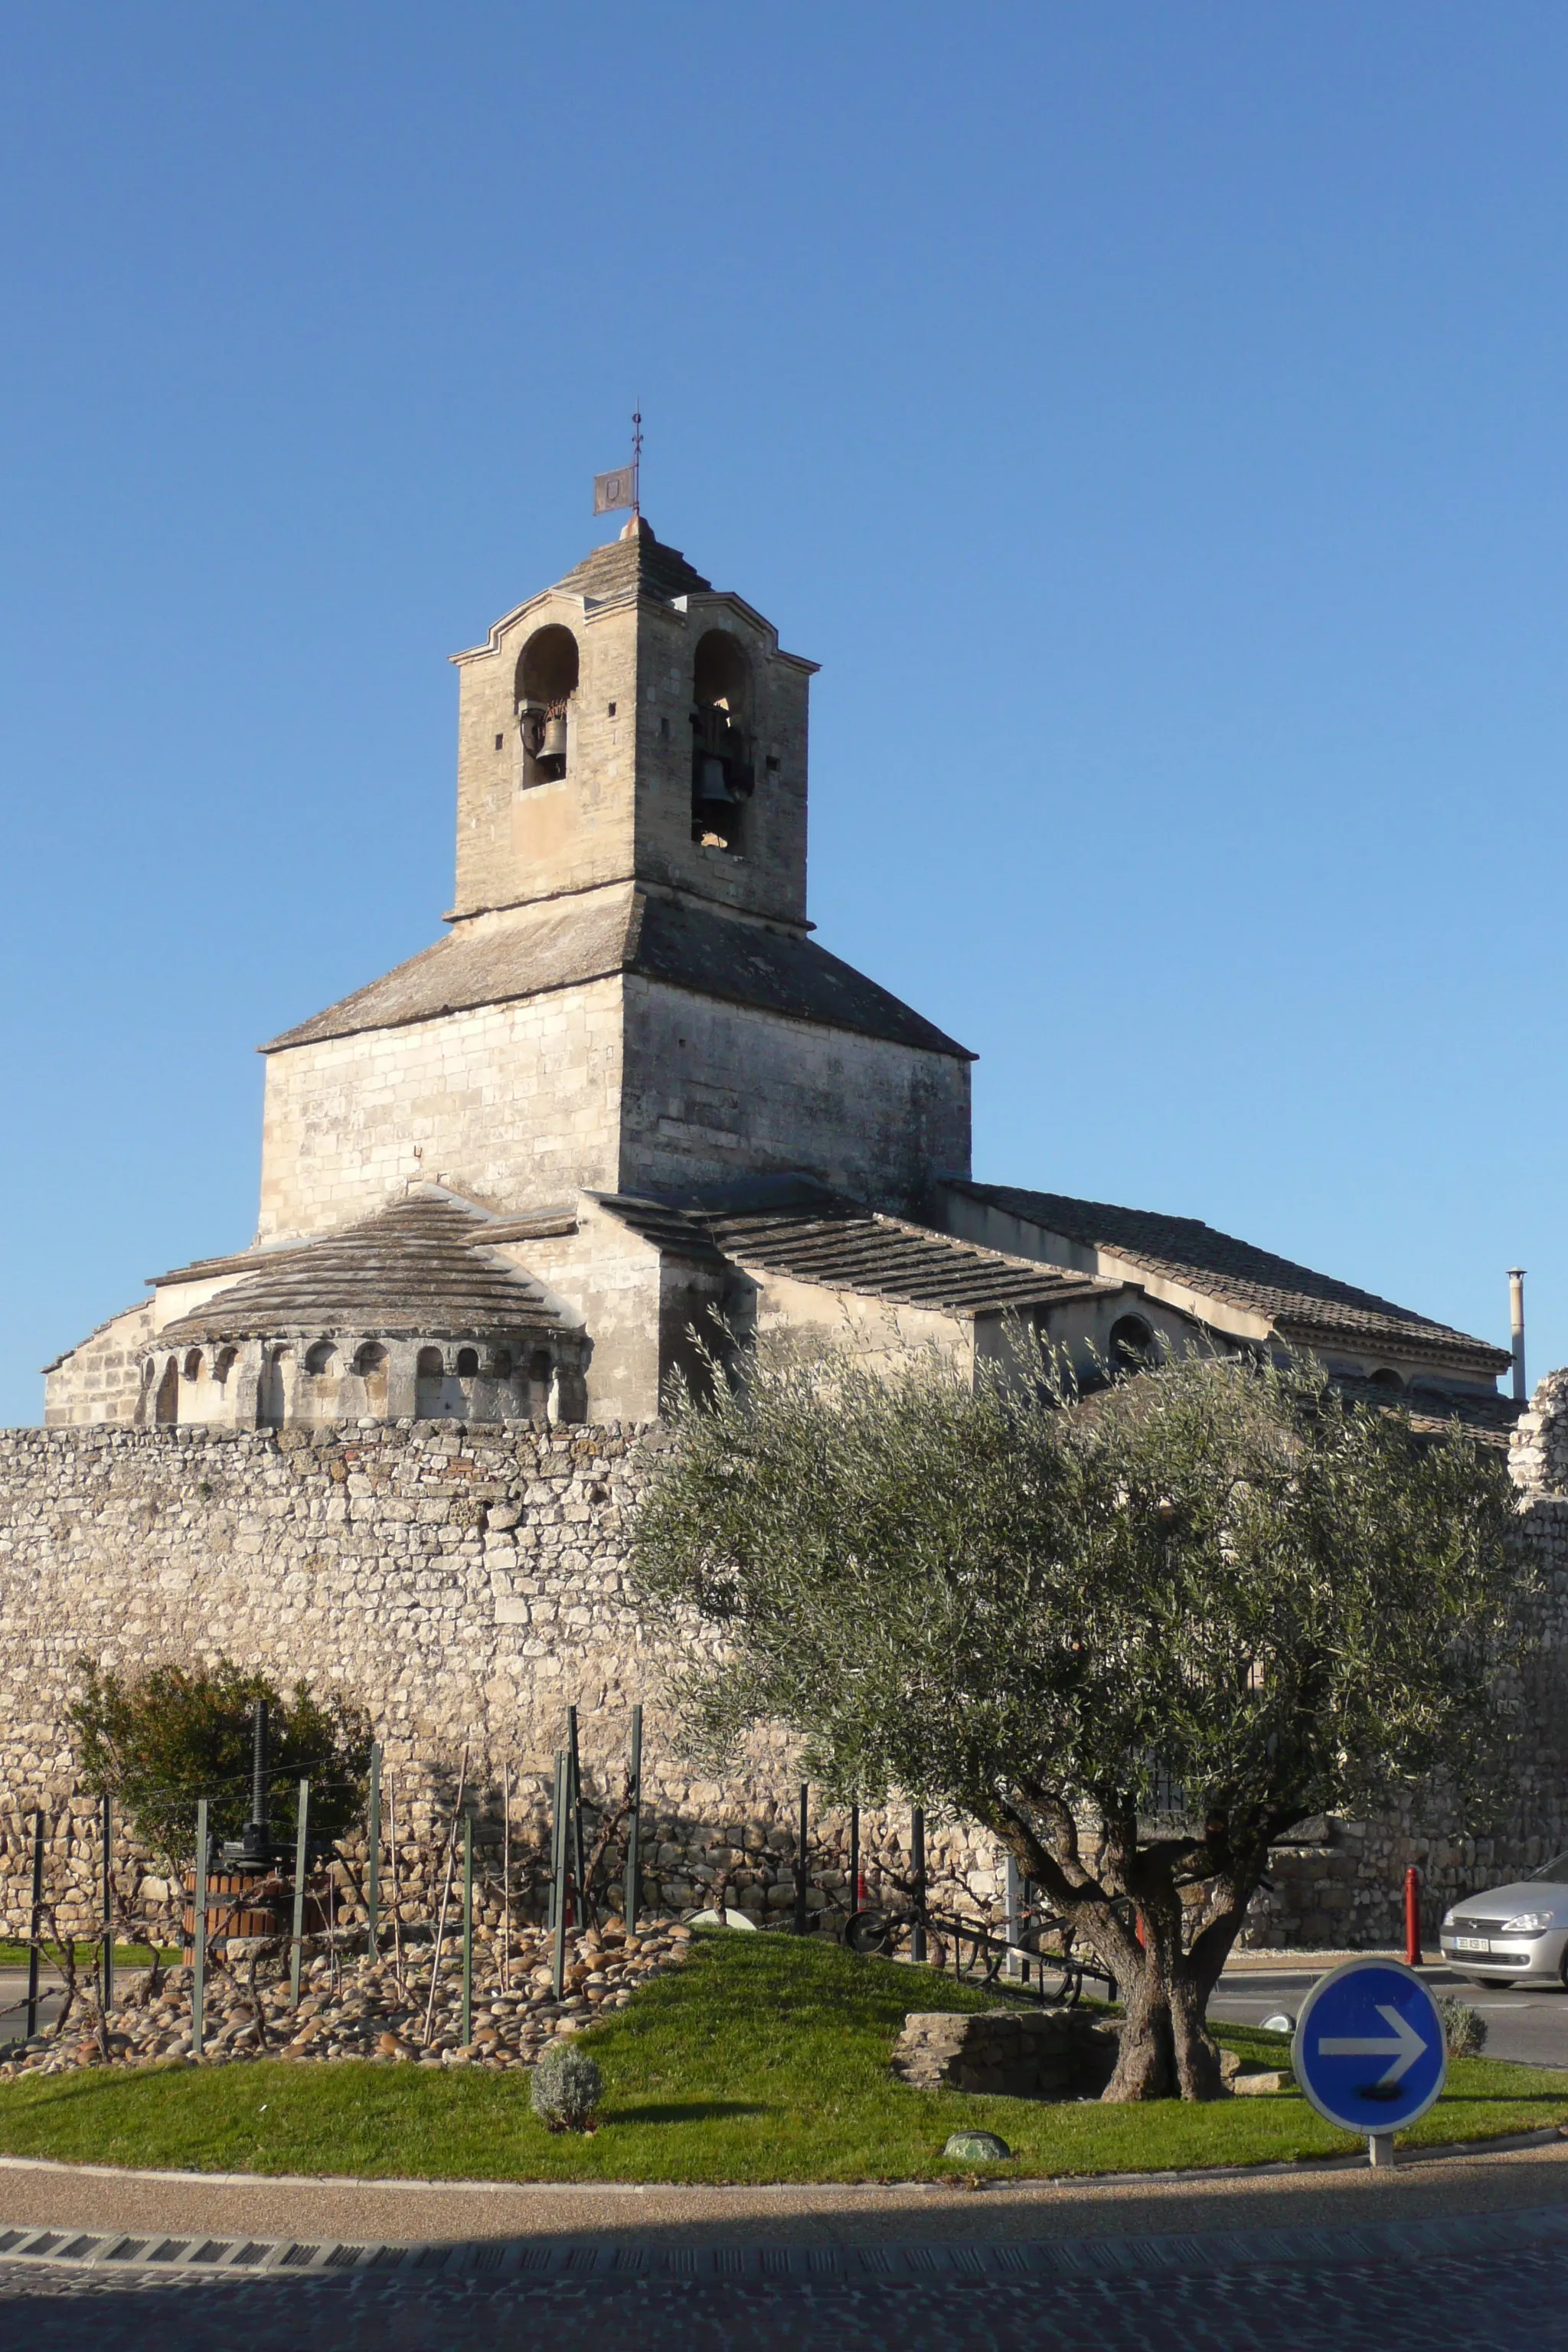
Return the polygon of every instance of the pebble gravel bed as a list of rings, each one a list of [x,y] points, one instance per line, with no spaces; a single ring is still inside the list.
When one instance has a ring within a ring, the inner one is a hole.
[[[286,1957],[258,1962],[253,1990],[248,1967],[208,1968],[204,2002],[203,2064],[274,2057],[321,2063],[342,2058],[502,2071],[531,2066],[545,2046],[624,2008],[640,1985],[680,1964],[689,1949],[691,1930],[671,1919],[647,1921],[630,1936],[614,1925],[568,1936],[562,2000],[554,1999],[552,1941],[547,1932],[524,1930],[515,1937],[506,1971],[494,1947],[475,1950],[470,2041],[461,2042],[460,1944],[449,1937],[443,1946],[434,2006],[430,2002],[433,1947],[409,1947],[400,1972],[392,1957],[335,1952],[316,1955],[301,1973],[300,2005],[293,2007]],[[62,2035],[52,2032],[0,2048],[0,2081],[105,2065],[133,2070],[174,2062],[192,2063],[192,1969],[183,1967],[129,1978],[100,2033],[96,2009],[76,2006]]]

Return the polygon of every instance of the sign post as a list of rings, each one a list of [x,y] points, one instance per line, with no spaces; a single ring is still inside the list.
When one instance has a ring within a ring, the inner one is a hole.
[[[1347,1962],[1317,1981],[1301,2008],[1292,2044],[1292,2066],[1309,2103],[1331,2124],[1367,2137],[1370,2166],[1379,2169],[1394,2165],[1394,2133],[1415,2122],[1436,2101],[1445,2085],[1447,2052],[1441,2019],[1428,1988],[1407,1966],[1390,1960],[1370,1958]]]

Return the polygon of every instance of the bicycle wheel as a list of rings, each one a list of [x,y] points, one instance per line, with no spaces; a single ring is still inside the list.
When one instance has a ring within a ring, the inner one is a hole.
[[[847,1924],[844,1940],[850,1949],[860,1956],[886,1955],[890,1948],[893,1923],[889,1916],[877,1909],[867,1907],[854,1913]]]

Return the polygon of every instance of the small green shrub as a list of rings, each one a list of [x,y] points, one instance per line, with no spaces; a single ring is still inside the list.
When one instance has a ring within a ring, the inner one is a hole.
[[[1468,2004],[1452,1995],[1437,1996],[1436,2004],[1442,2022],[1447,2055],[1452,2059],[1478,2057],[1485,2046],[1489,2032],[1488,2021]]]
[[[249,1817],[253,1713],[258,1697],[268,1701],[271,1829],[280,1845],[292,1843],[298,1780],[310,1780],[310,1828],[319,1840],[337,1839],[363,1815],[371,1742],[370,1721],[362,1708],[338,1696],[318,1701],[301,1680],[286,1699],[268,1677],[225,1660],[205,1669],[162,1662],[133,1676],[99,1671],[90,1660],[81,1660],[82,1695],[68,1710],[86,1785],[94,1794],[111,1794],[144,1843],[179,1869],[188,1864],[194,1853],[195,1801],[205,1796],[214,1843],[238,1836]]]
[[[531,2091],[532,2110],[553,2131],[591,2131],[603,2094],[602,2077],[595,2060],[569,2041],[558,2041],[545,2052],[533,2071]]]

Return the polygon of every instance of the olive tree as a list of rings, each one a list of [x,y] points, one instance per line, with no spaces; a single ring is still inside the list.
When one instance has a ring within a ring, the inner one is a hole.
[[[1369,1809],[1438,1770],[1451,1788],[1479,1790],[1499,1739],[1522,1580],[1507,1543],[1511,1507],[1505,1465],[1465,1432],[1422,1436],[1405,1414],[1346,1399],[1313,1366],[1201,1357],[1166,1364],[1079,1402],[1022,1341],[1010,1378],[984,1368],[973,1381],[933,1351],[871,1368],[840,1353],[807,1360],[765,1349],[675,1409],[634,1526],[634,1576],[643,1608],[667,1629],[706,1627],[711,1662],[686,1669],[681,1697],[693,1746],[717,1763],[754,1722],[781,1721],[799,1738],[805,1770],[837,1800],[878,1803],[897,1789],[941,1816],[983,1824],[1118,1979],[1126,2011],[1110,2100],[1215,2096],[1221,2077],[1205,2008],[1277,1839],[1304,1815]]]

